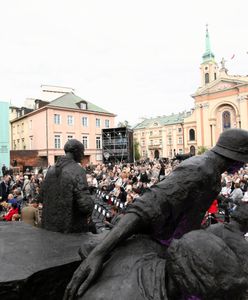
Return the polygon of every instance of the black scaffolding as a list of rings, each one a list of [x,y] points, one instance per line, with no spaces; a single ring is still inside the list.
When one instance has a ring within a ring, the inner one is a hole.
[[[133,162],[134,157],[133,152],[134,151],[133,146],[133,130],[130,129],[126,127],[117,127],[119,128],[114,128],[102,129],[102,140],[103,158],[103,162],[106,163],[112,163],[129,162]]]

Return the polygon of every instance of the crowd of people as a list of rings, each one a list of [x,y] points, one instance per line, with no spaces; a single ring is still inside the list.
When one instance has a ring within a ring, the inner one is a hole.
[[[1,179],[0,186],[0,221],[17,221],[21,220],[27,223],[35,226],[39,226],[40,222],[42,205],[39,202],[39,193],[44,177],[43,173],[36,174],[34,173],[24,173],[14,174],[11,172],[5,171]]]
[[[162,180],[170,174],[174,168],[181,163],[177,160],[166,160],[140,161],[133,163],[105,164],[99,164],[95,166],[91,164],[85,166],[87,182],[92,195],[96,195],[96,202],[95,209],[99,209],[101,205],[105,214],[101,216],[101,227],[107,229],[111,229],[125,213],[129,205],[142,195],[152,186]],[[5,172],[1,179],[0,188],[0,221],[17,221],[21,220],[32,225],[39,226],[41,220],[42,208],[42,203],[39,203],[39,194],[42,183],[45,177],[45,172],[35,172],[12,174]],[[248,202],[248,165],[244,165],[238,172],[223,172],[221,182],[222,188],[219,199],[213,199],[213,204],[207,213],[213,215],[215,220],[216,215],[221,209],[225,214],[225,221],[229,222],[230,218],[230,212],[234,210],[236,206],[243,202]],[[89,224],[96,223],[96,218],[90,218]],[[92,232],[98,232],[95,227],[90,226]],[[99,198],[101,203],[99,204]]]

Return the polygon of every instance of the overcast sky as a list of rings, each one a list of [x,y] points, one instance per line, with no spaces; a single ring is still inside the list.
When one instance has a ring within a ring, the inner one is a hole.
[[[189,110],[193,105],[193,100],[190,95],[195,92],[200,83],[200,65],[205,46],[205,24],[208,23],[212,49],[218,62],[225,56],[230,74],[248,75],[247,13],[248,0],[223,1],[203,0],[122,0],[1,0],[0,8],[0,101],[8,101],[17,106],[23,105],[25,98],[39,96],[41,84],[59,85],[74,88],[77,95],[118,115],[117,122],[127,120],[132,126],[142,117],[151,117]],[[229,59],[235,54],[234,60]]]

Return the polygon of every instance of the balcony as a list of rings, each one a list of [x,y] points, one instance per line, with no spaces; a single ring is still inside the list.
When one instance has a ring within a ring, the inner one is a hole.
[[[162,144],[152,144],[154,145],[149,145],[148,148],[150,150],[158,149],[162,149]]]

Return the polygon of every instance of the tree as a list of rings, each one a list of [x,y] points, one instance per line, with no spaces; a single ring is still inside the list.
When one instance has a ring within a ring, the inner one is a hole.
[[[126,127],[130,129],[131,127],[132,126],[128,124],[130,123],[126,120],[123,122],[120,121],[117,126],[118,127]]]
[[[136,161],[140,159],[141,156],[139,150],[139,142],[136,140],[134,140],[134,157]]]
[[[204,146],[200,146],[199,145],[197,154],[200,155],[204,153],[208,150],[208,148]]]

